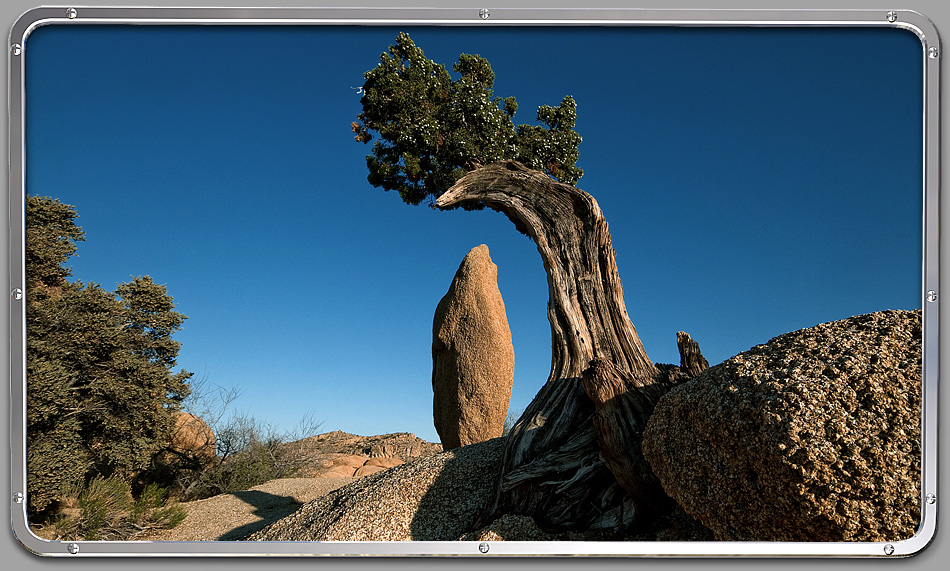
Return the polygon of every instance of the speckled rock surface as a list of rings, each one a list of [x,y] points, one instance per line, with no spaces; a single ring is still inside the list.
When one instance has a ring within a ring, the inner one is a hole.
[[[521,515],[504,515],[477,531],[465,534],[458,539],[462,541],[545,541],[559,539],[556,535],[546,533],[539,528],[532,517]]]
[[[477,512],[487,501],[497,474],[503,449],[503,438],[497,438],[406,463],[366,476],[305,505],[295,512],[246,538],[253,541],[355,541],[456,540],[472,525]]]
[[[911,537],[919,523],[920,497],[921,312],[917,311],[881,311],[788,333],[731,358],[667,393],[658,403],[644,433],[643,452],[669,495],[721,540],[854,541],[902,540]]]
[[[629,531],[619,536],[604,530],[572,531],[546,531],[539,528],[533,517],[522,515],[503,515],[486,526],[458,537],[460,541],[687,541],[712,541],[712,533],[676,506],[672,510],[652,522],[644,528]]]

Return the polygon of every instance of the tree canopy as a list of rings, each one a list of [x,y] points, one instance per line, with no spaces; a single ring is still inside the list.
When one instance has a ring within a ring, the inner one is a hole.
[[[68,280],[71,271],[65,265],[76,249],[75,242],[84,239],[83,231],[75,222],[77,215],[72,207],[50,198],[30,196],[27,200],[26,260],[27,264],[27,487],[30,511],[39,511],[70,493],[94,476],[130,478],[133,474],[148,469],[154,456],[166,447],[173,427],[172,414],[190,391],[187,381],[192,375],[184,370],[173,372],[180,346],[170,336],[182,326],[185,316],[177,312],[165,288],[147,276],[134,278],[110,292],[97,285]]]
[[[357,142],[368,143],[378,136],[366,160],[369,171],[368,181],[374,186],[396,191],[407,204],[415,204],[436,198],[467,172],[496,161],[510,158],[568,184],[575,184],[584,172],[575,166],[581,137],[575,132],[576,104],[572,96],[566,96],[557,107],[541,106],[536,114],[539,125],[515,125],[513,119],[518,107],[515,97],[495,97],[493,91],[495,75],[488,61],[479,55],[461,54],[452,69],[459,76],[454,80],[445,66],[428,59],[407,33],[400,33],[388,52],[382,54],[378,65],[364,73],[362,111],[352,125]]]

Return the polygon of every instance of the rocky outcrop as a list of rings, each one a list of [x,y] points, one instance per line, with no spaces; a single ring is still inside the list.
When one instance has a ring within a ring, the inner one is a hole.
[[[396,433],[364,437],[339,431],[334,431],[285,444],[287,454],[300,459],[299,464],[303,466],[296,474],[301,477],[319,477],[326,478],[349,477],[358,477],[417,458],[433,455],[442,451],[442,446],[437,443],[430,443],[416,437],[411,433]]]
[[[332,479],[339,478],[352,478],[358,469],[357,467],[342,465],[330,465],[332,466],[317,468],[306,468],[298,472],[299,477]]]
[[[462,261],[448,291],[437,306],[433,326],[433,373],[432,377],[434,422],[445,450],[501,436],[511,394],[514,366],[514,353],[503,300],[497,285],[497,267],[492,262],[486,245],[480,245],[469,252]]]
[[[212,430],[201,418],[183,411],[177,411],[173,413],[174,423],[174,429],[172,434],[168,453],[164,454],[167,464],[186,464],[190,462],[197,462],[204,466],[216,462],[216,439]]]
[[[441,446],[437,443],[431,443],[417,437],[412,433],[394,433],[370,436],[362,436],[338,431],[321,434],[294,443],[315,452],[357,455],[373,458],[378,457],[387,457],[396,458],[406,461],[412,459],[435,454],[441,451]]]
[[[360,478],[377,472],[384,471],[387,467],[375,466],[365,464],[359,468],[355,471],[353,477]]]
[[[333,491],[305,505],[294,513],[249,536],[251,541],[455,541],[473,526],[478,512],[484,507],[492,488],[491,483],[497,474],[503,447],[502,439],[498,438],[402,464],[378,473],[371,474]]]
[[[330,454],[323,459],[323,463],[303,469],[300,474],[309,477],[332,478],[345,477],[358,478],[404,463],[401,459],[392,457],[386,458],[370,458],[362,455]]]
[[[644,433],[643,452],[667,493],[720,540],[799,541],[895,541],[912,537],[920,521],[921,312],[917,311],[884,311],[833,322],[782,335],[711,368],[666,394],[657,404]]]
[[[396,466],[403,463],[403,461],[397,458],[385,457],[382,458],[378,457],[373,457],[366,461],[362,466],[371,467],[375,467],[388,468]]]

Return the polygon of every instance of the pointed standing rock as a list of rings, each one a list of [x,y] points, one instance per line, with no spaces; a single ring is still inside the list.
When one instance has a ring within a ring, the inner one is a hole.
[[[464,258],[447,293],[438,304],[433,323],[433,399],[434,423],[445,451],[462,446],[501,436],[511,394],[514,366],[514,352],[503,300],[497,284],[497,267],[491,260],[487,246],[483,244],[471,250]]]

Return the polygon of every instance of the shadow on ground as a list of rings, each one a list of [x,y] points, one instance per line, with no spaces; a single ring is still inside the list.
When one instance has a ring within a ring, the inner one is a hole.
[[[260,491],[249,491],[235,492],[231,494],[256,509],[252,513],[262,519],[233,529],[219,536],[216,540],[223,541],[235,541],[240,540],[272,523],[297,511],[303,504],[290,496],[280,496]]]
[[[499,471],[505,438],[500,437],[454,449],[451,455],[445,458],[438,474],[425,491],[409,522],[410,538],[416,541],[455,541],[466,532],[471,531],[476,519],[491,498],[495,478]]]

